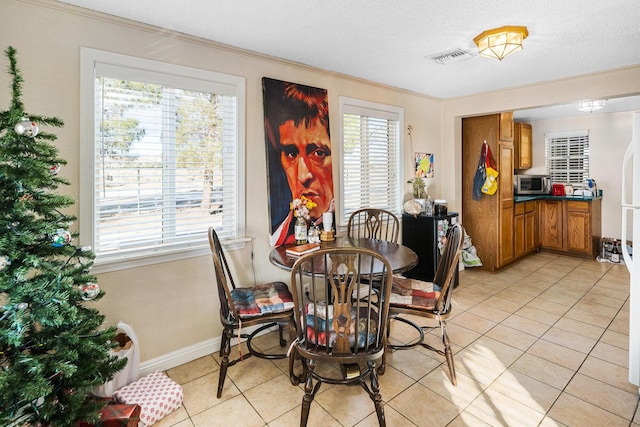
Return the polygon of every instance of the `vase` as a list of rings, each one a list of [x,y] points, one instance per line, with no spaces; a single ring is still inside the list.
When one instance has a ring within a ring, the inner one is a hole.
[[[294,226],[294,230],[295,242],[298,245],[307,243],[307,223],[305,219],[301,217],[296,217],[296,221]]]

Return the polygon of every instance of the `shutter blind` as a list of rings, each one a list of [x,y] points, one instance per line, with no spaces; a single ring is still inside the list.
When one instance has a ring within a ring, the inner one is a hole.
[[[98,259],[126,258],[128,254],[140,255],[173,251],[207,244],[206,233],[209,226],[215,226],[220,238],[234,237],[236,227],[236,177],[237,171],[236,96],[182,88],[177,86],[141,80],[129,80],[101,75],[98,68],[96,77],[95,156],[95,220],[94,250]]]
[[[545,134],[546,146],[546,166],[552,182],[559,183],[582,184],[585,178],[589,176],[589,136],[587,130],[567,133],[549,134]]]
[[[386,209],[399,214],[400,197],[398,185],[399,177],[400,152],[399,131],[400,126],[398,116],[387,112],[357,108],[345,104],[342,117],[343,133],[343,145],[342,149],[343,161],[343,197],[342,204],[343,220],[346,224],[351,213],[363,206]]]

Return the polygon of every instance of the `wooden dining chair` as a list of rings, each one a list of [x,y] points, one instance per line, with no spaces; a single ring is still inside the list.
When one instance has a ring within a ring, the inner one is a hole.
[[[388,260],[376,252],[363,248],[330,248],[320,250],[303,256],[295,263],[291,272],[291,286],[295,308],[296,339],[289,357],[290,378],[293,385],[304,383],[300,425],[306,427],[311,404],[322,383],[337,384],[360,384],[374,403],[380,427],[386,425],[382,399],[379,388],[378,369],[384,366],[384,355],[387,336],[386,332],[390,293],[392,284],[392,271]],[[365,298],[353,298],[353,289],[359,289],[362,279],[369,279],[373,275],[380,278],[381,288],[377,294],[368,285],[369,295]],[[341,369],[321,369],[322,364],[337,366]],[[296,365],[301,364],[301,371]]]
[[[237,287],[225,257],[221,243],[213,227],[210,227],[208,233],[215,272],[220,303],[220,317],[223,328],[219,353],[221,361],[217,394],[217,398],[221,396],[228,368],[253,355],[257,357],[268,359],[281,359],[287,357],[286,351],[274,354],[265,354],[252,346],[252,339],[267,328],[278,326],[280,346],[285,347],[286,343],[283,334],[283,329],[288,328],[293,336],[293,302],[292,295],[284,282],[274,282],[254,285],[253,287]],[[229,357],[233,338],[240,338],[245,339],[249,353],[230,362]],[[258,326],[251,333],[241,333],[241,328],[250,328]]]
[[[395,276],[390,299],[390,312],[389,319],[403,322],[413,327],[419,331],[419,337],[415,342],[405,345],[389,345],[394,349],[404,349],[414,347],[418,345],[435,352],[446,358],[452,384],[457,385],[452,351],[448,334],[446,321],[449,317],[451,310],[451,301],[455,274],[457,270],[463,243],[464,229],[460,223],[455,223],[447,230],[446,241],[441,258],[438,263],[433,282],[428,282]],[[438,349],[424,342],[424,332],[436,327],[421,326],[410,320],[401,316],[403,313],[437,320],[442,334],[443,349]]]
[[[347,232],[347,236],[357,238],[362,237],[388,241],[393,243],[397,243],[399,235],[400,224],[398,218],[391,212],[383,209],[371,208],[361,208],[351,214],[348,221]]]

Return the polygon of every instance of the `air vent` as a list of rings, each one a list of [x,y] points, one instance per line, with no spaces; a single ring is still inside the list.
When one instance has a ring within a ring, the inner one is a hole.
[[[444,65],[465,60],[474,57],[471,53],[461,48],[457,48],[441,54],[429,56],[429,58],[437,63]]]

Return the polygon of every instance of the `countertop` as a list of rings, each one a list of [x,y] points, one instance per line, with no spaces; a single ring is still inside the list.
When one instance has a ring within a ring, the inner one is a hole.
[[[599,199],[602,199],[602,193],[600,189],[598,196],[567,195],[563,196],[541,195],[514,195],[514,203],[519,203],[528,201],[541,200],[570,200],[587,201],[591,201]]]

